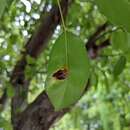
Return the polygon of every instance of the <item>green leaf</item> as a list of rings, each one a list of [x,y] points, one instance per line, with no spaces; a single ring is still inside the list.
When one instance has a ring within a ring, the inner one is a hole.
[[[116,63],[113,70],[113,75],[116,77],[122,73],[125,67],[126,63],[126,57],[125,56],[121,56]]]
[[[67,35],[67,44],[68,66],[66,63],[66,49],[65,34],[63,33],[57,40],[51,52],[50,59],[48,65],[48,74],[46,82],[46,90],[49,97],[56,110],[67,107],[72,104],[76,102],[80,97],[82,94],[84,90],[88,79],[89,73],[89,61],[86,50],[83,43],[78,37],[73,34],[68,32]]]
[[[130,46],[130,33],[126,32],[126,31],[119,30],[115,32],[113,32],[111,40],[113,49],[120,50],[124,51],[125,52],[129,50]]]
[[[2,117],[0,115],[0,128],[4,128],[4,130],[12,130],[12,127],[10,122],[6,120]]]
[[[5,0],[0,0],[0,19],[2,17],[2,13],[3,14],[5,9],[7,5],[7,1]]]
[[[99,108],[98,106],[100,116],[104,130],[109,130],[113,127],[111,126],[110,125],[110,115],[109,117],[110,109],[108,108],[108,104],[104,102],[100,102]]]
[[[12,4],[13,0],[0,0],[0,18],[1,18],[6,8],[7,8]]]
[[[29,55],[27,55],[26,60],[27,58],[27,63],[30,64],[35,64],[36,63],[36,59],[32,57]]]
[[[90,79],[91,85],[92,86],[94,86],[96,88],[98,84],[98,75],[95,73],[91,72],[92,76],[91,74],[91,81]]]
[[[7,87],[7,93],[8,97],[13,97],[14,95],[14,89],[12,85],[8,82],[6,83]]]
[[[108,19],[109,20],[114,24],[120,26],[125,27],[127,30],[128,31],[130,32],[130,5],[127,0],[95,0],[95,4],[96,3],[98,7],[102,14],[103,13]]]
[[[114,108],[111,103],[112,102],[99,102],[100,106],[99,104],[99,108],[98,106],[100,116],[103,126],[104,129],[102,130],[121,130],[120,125],[120,119],[118,113],[117,114]]]
[[[31,66],[27,65],[25,69],[25,74],[27,79],[29,79],[35,75],[36,71],[36,66],[34,65]]]

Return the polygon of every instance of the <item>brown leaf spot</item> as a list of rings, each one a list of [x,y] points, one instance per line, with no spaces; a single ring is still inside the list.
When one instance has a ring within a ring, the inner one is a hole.
[[[53,78],[54,77],[58,80],[62,80],[66,79],[68,74],[68,70],[65,68],[63,69],[61,69],[57,71],[53,74]]]

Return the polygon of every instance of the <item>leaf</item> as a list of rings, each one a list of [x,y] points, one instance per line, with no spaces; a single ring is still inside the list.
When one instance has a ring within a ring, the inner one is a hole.
[[[1,18],[6,8],[10,6],[13,1],[14,0],[0,0],[0,18]]]
[[[98,82],[98,75],[95,73],[91,72],[92,76],[91,74],[91,81],[90,79],[91,85],[91,86],[95,86],[93,87],[97,88]]]
[[[35,75],[36,71],[36,66],[35,65],[29,66],[31,65],[27,65],[25,69],[25,75],[27,79],[29,79]]]
[[[98,102],[100,103],[99,108],[98,106],[100,116],[103,126],[104,130],[121,130],[120,125],[120,119],[118,114],[115,110],[112,104],[110,103],[112,102]]]
[[[14,95],[14,89],[12,85],[8,82],[6,83],[7,87],[7,93],[8,97],[13,97]]]
[[[66,63],[66,48],[65,35],[64,33],[57,39],[55,44],[52,49],[49,62],[48,65],[48,74],[46,82],[46,90],[49,97],[56,110],[57,110],[68,107],[70,105],[74,103],[79,99],[82,94],[87,82],[89,74],[89,61],[86,50],[83,43],[78,37],[73,34],[68,32],[67,35],[67,45],[68,65]]]
[[[116,77],[122,73],[125,67],[126,63],[126,57],[125,56],[121,56],[116,63],[113,70],[113,75]]]
[[[10,122],[6,120],[1,116],[0,117],[0,129],[4,128],[2,129],[5,130],[12,130],[12,127]]]
[[[111,37],[112,47],[117,50],[121,50],[125,52],[129,50],[130,46],[130,33],[129,33],[125,31],[119,30],[117,31],[112,33],[112,39]]]
[[[118,26],[122,26],[122,27],[126,28],[126,30],[130,32],[130,5],[127,0],[95,0],[95,4],[96,3],[98,7],[102,14],[103,13],[108,19],[109,21]]]
[[[109,107],[108,109],[108,104],[104,102],[101,102],[98,108],[99,110],[99,112],[102,123],[104,130],[110,130],[112,126],[110,126],[110,115],[109,117],[110,113],[109,115],[110,111]]]
[[[0,0],[0,18],[2,17],[2,13],[3,14],[7,4],[6,0]]]
[[[27,63],[30,64],[35,64],[36,63],[36,59],[32,57],[29,55],[27,55],[26,60],[27,58]]]

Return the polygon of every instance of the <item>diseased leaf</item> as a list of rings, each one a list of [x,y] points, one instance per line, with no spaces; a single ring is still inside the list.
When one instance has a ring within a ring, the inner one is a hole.
[[[68,32],[67,35],[67,56],[66,53],[66,49],[65,34],[63,33],[57,40],[53,48],[52,49],[49,62],[48,65],[48,74],[46,82],[46,90],[49,97],[56,110],[67,107],[72,104],[76,102],[80,97],[82,94],[88,79],[89,73],[89,62],[86,50],[85,49],[83,42],[76,36],[73,34]],[[68,55],[68,64],[66,64],[66,58]]]
[[[125,56],[121,56],[117,62],[116,63],[113,70],[113,74],[115,77],[121,74],[123,71],[125,67],[126,63],[126,57]]]
[[[108,19],[109,21],[118,26],[121,26],[127,29],[127,31],[129,31],[130,33],[130,5],[128,1],[126,0],[95,0],[95,4],[96,3],[98,7],[102,14],[103,13]]]

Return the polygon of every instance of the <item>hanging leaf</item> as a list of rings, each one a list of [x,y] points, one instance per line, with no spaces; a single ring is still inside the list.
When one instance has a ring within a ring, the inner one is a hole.
[[[126,63],[126,57],[125,56],[121,56],[116,63],[113,70],[113,74],[115,77],[121,74],[123,71],[125,67]]]
[[[121,50],[125,52],[129,50],[130,46],[130,33],[129,33],[125,31],[119,30],[115,32],[113,32],[111,40],[113,49],[117,50]]]
[[[63,33],[57,40],[51,52],[49,64],[48,62],[48,74],[46,82],[46,90],[49,97],[56,110],[67,107],[72,104],[76,102],[80,97],[82,94],[88,79],[89,73],[89,61],[86,50],[83,43],[78,37],[71,33],[67,33],[67,44],[65,38],[65,34]],[[66,61],[67,58],[67,63]]]
[[[95,0],[95,4],[96,3],[98,7],[102,14],[103,13],[108,19],[109,20],[111,20],[109,21],[116,25],[119,26],[125,27],[127,30],[128,31],[130,32],[130,5],[128,1],[126,0]]]

